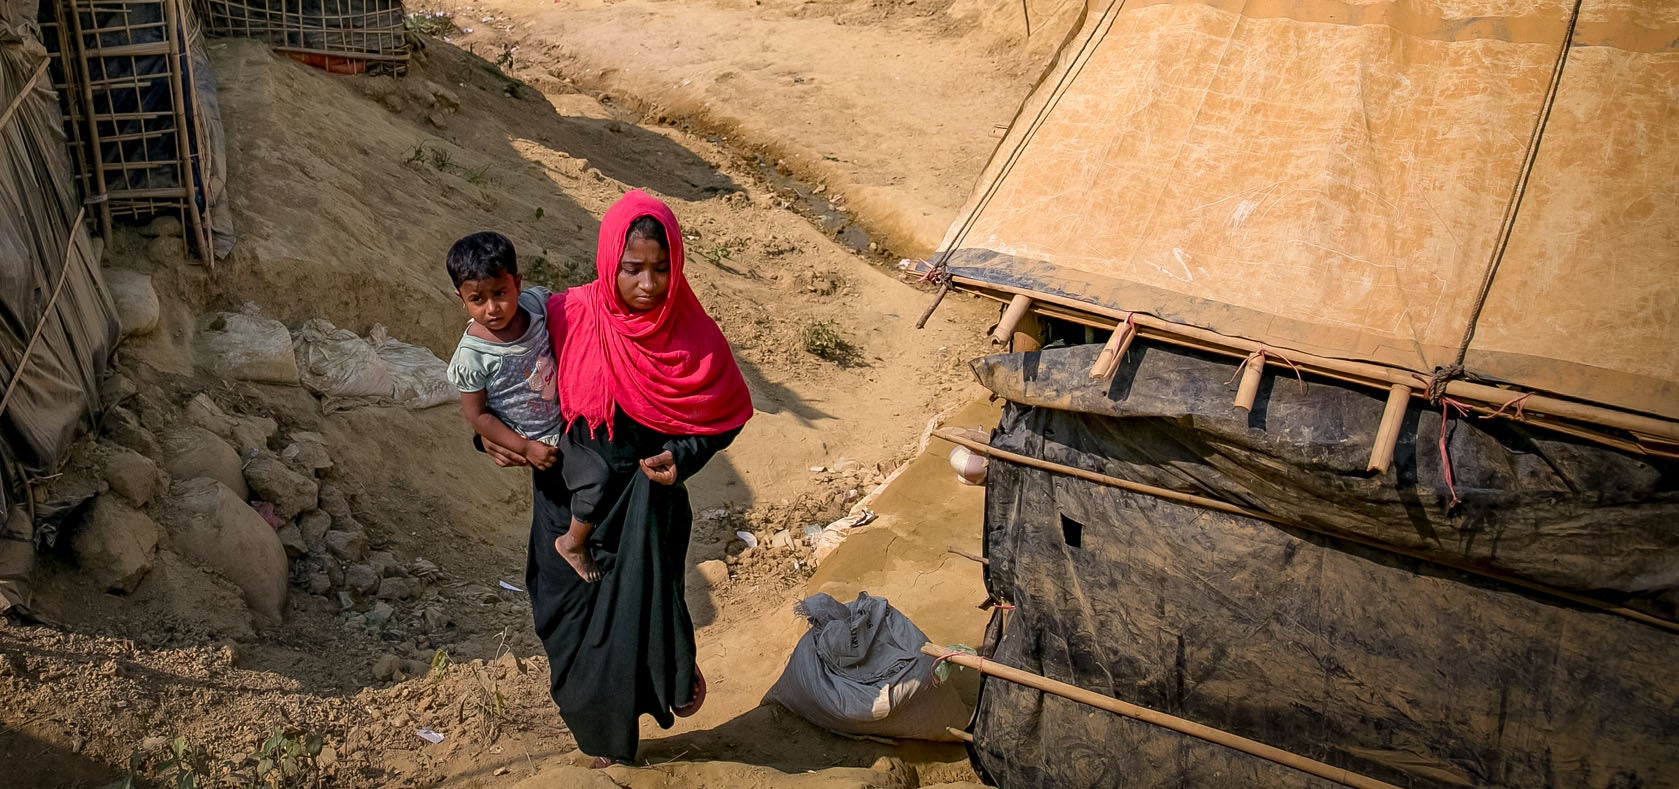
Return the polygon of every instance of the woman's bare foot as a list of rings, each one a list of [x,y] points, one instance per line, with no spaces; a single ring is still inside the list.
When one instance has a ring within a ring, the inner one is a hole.
[[[601,769],[615,765],[619,762],[608,757],[601,756],[594,759],[590,764],[590,769]]]
[[[584,581],[592,583],[600,580],[601,574],[588,549],[584,539],[574,539],[569,532],[555,539],[554,547],[556,551],[578,574]]]
[[[703,676],[696,665],[692,700],[688,704],[673,708],[672,712],[679,717],[689,717],[697,713],[703,704],[706,694],[706,684]]]

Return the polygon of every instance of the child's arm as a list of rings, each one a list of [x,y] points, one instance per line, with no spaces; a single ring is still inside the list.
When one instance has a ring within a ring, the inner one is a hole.
[[[509,427],[486,408],[487,396],[485,389],[471,392],[461,392],[461,410],[463,418],[469,423],[477,434],[489,441],[519,453],[537,469],[548,469],[555,463],[556,453],[554,448],[539,441],[527,440]]]

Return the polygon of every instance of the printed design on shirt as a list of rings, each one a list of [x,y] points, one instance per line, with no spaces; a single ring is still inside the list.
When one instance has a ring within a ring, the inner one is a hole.
[[[557,388],[557,365],[555,360],[551,355],[539,353],[534,363],[527,369],[526,378],[526,384],[529,389],[540,393],[543,398],[551,399],[555,397]]]

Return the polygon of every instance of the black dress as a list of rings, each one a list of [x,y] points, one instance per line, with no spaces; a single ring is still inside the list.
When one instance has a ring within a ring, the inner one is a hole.
[[[713,436],[671,436],[643,426],[619,412],[609,442],[603,427],[594,438],[580,419],[560,442],[561,461],[547,471],[533,471],[533,517],[526,576],[536,632],[542,641],[551,665],[551,694],[582,752],[626,762],[634,760],[639,740],[639,715],[650,714],[665,729],[674,721],[671,709],[692,701],[695,649],[693,624],[685,601],[685,561],[693,517],[684,482],[734,439],[740,429]],[[554,549],[554,540],[568,530],[572,516],[596,524],[588,544],[603,574],[597,583],[586,583]],[[654,483],[641,472],[638,461],[669,449],[674,457],[678,482],[669,486]]]

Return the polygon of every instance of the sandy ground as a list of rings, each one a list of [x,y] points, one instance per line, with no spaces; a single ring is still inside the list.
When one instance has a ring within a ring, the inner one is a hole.
[[[894,272],[820,214],[839,206],[896,252],[937,237],[1030,79],[1020,44],[958,3],[898,4],[623,3],[507,6],[523,43],[509,64],[467,36],[476,55],[435,39],[407,77],[329,77],[242,41],[211,42],[229,143],[230,186],[241,243],[214,273],[148,254],[148,241],[127,230],[112,241],[106,265],[151,273],[164,301],[159,331],[124,343],[119,366],[139,391],[127,405],[154,431],[179,421],[185,401],[203,393],[226,411],[324,435],[335,464],[321,478],[343,491],[375,550],[403,566],[436,565],[423,593],[382,627],[363,622],[370,602],[307,592],[296,577],[283,625],[255,625],[230,581],[180,557],[166,535],[151,573],[131,596],[103,595],[62,552],[42,558],[35,604],[63,627],[0,627],[0,754],[19,786],[99,786],[119,777],[133,754],[153,770],[173,737],[206,747],[224,782],[274,729],[324,737],[321,773],[337,786],[595,785],[602,774],[573,773],[579,757],[546,695],[545,670],[522,596],[496,584],[522,579],[528,504],[525,478],[471,455],[454,409],[364,408],[330,414],[301,388],[219,381],[195,369],[191,349],[202,311],[250,305],[293,326],[317,316],[364,334],[379,324],[446,357],[464,323],[440,267],[447,244],[464,233],[493,227],[514,238],[529,278],[558,289],[588,278],[597,216],[628,187],[644,187],[670,200],[687,232],[690,280],[737,350],[759,411],[740,441],[690,484],[698,512],[691,561],[725,560],[727,579],[690,572],[689,590],[712,694],[705,711],[668,732],[648,726],[640,767],[610,770],[609,780],[625,786],[914,786],[973,780],[961,748],[946,744],[883,745],[834,737],[761,700],[804,628],[789,606],[815,590],[848,599],[861,589],[894,601],[937,641],[975,641],[983,621],[978,568],[943,549],[977,547],[982,492],[955,484],[938,445],[907,467],[931,418],[977,398],[965,361],[987,350],[978,337],[996,308],[953,296],[924,332],[909,329],[928,297]],[[764,540],[832,520],[896,472],[894,484],[869,503],[882,515],[814,571],[801,547],[748,549],[732,535],[747,530]],[[689,52],[709,52],[707,79],[694,93],[627,90],[662,82],[694,60],[654,58],[611,35],[668,36],[680,29]],[[809,327],[831,321],[849,348],[838,362],[806,352]],[[952,419],[975,427],[995,418],[979,405]],[[420,725],[448,734],[433,746],[412,733]],[[759,156],[802,163],[766,169]],[[421,608],[447,625],[419,625]]]

